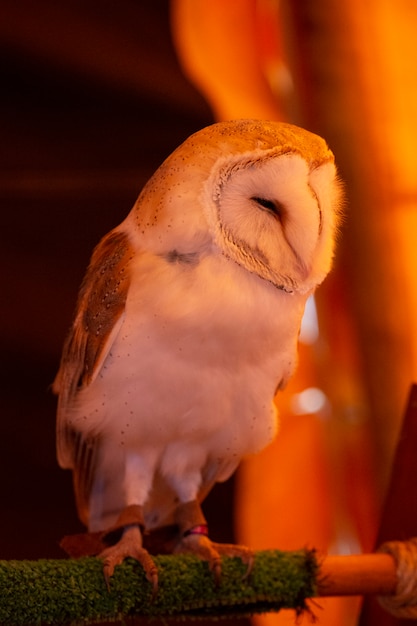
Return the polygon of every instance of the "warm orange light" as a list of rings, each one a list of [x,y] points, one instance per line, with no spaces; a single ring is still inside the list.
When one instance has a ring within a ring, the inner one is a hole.
[[[187,74],[201,91],[211,106],[217,120],[245,118],[270,119],[283,119],[283,114],[267,78],[267,70],[270,66],[272,57],[270,46],[265,50],[265,29],[263,33],[263,57],[260,56],[259,18],[259,8],[263,9],[263,16],[270,5],[266,20],[262,20],[262,24],[271,24],[270,19],[276,12],[278,3],[252,0],[182,0],[175,0],[173,4],[172,19],[174,37],[178,55]]]

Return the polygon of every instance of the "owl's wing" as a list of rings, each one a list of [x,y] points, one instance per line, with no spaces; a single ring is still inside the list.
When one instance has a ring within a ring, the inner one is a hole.
[[[59,371],[53,385],[53,391],[59,395],[57,421],[57,445],[58,459],[61,466],[76,469],[75,483],[80,482],[77,496],[88,492],[98,444],[97,435],[87,439],[75,431],[70,424],[71,409],[78,393],[92,382],[99,372],[122,322],[130,280],[129,263],[134,253],[127,235],[122,230],[113,230],[101,240],[94,252],[81,287],[74,322],[65,343]]]

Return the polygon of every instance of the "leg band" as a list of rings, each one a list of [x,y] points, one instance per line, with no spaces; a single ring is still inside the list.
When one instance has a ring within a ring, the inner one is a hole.
[[[120,513],[114,525],[111,530],[116,530],[116,529],[131,525],[137,525],[143,528],[144,526],[144,519],[142,506],[138,505],[129,505]]]
[[[208,526],[206,525],[197,525],[184,532],[182,536],[185,538],[186,537],[190,535],[202,535],[208,537]]]
[[[184,537],[187,534],[208,534],[207,530],[202,531],[203,528],[207,529],[207,523],[200,506],[196,500],[185,503],[179,504],[176,511],[176,523],[178,524],[180,532]],[[198,529],[200,530],[193,530]]]
[[[124,528],[135,525],[139,526],[142,534],[144,527],[144,519],[142,506],[138,505],[129,505],[122,510],[113,526],[106,530],[103,534],[103,540],[107,543],[114,543],[118,541]]]
[[[143,533],[144,521],[142,507],[138,505],[131,505],[122,510],[114,525],[105,531],[83,533],[74,535],[66,536],[61,540],[60,545],[71,558],[78,558],[84,556],[94,556],[100,553],[107,547],[117,542],[120,538],[125,527],[133,525],[138,525]]]

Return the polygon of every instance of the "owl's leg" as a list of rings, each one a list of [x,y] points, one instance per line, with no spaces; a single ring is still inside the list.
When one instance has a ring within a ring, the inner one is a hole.
[[[140,562],[144,570],[146,577],[153,587],[153,596],[156,592],[158,584],[158,574],[156,565],[148,552],[143,546],[143,532],[145,527],[142,504],[146,501],[152,482],[152,456],[141,456],[131,453],[127,453],[125,461],[125,473],[123,487],[127,506],[122,510],[116,522],[104,535],[104,540],[111,544],[101,552],[100,556],[103,560],[103,571],[108,587],[116,566],[122,563],[126,558],[130,557]]]
[[[113,544],[106,548],[98,555],[103,561],[103,571],[106,583],[109,588],[110,584],[110,579],[114,572],[115,567],[123,562],[126,558],[130,557],[140,562],[144,570],[147,580],[151,583],[154,595],[156,593],[158,584],[158,574],[156,566],[153,560],[143,545],[142,537],[144,526],[142,507],[138,505],[130,505],[125,508],[119,516],[114,526],[105,533],[104,540]]]
[[[181,538],[174,551],[176,553],[191,553],[195,554],[202,559],[208,561],[210,569],[213,573],[217,584],[219,583],[221,574],[221,556],[239,557],[247,565],[246,578],[249,574],[253,565],[253,553],[249,548],[239,545],[213,543],[208,536],[208,525],[197,500],[193,500],[188,502],[180,504],[176,511],[176,521],[179,527]]]

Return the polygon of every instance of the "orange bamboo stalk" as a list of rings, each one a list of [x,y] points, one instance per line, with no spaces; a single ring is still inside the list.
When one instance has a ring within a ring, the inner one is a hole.
[[[382,553],[341,556],[327,556],[322,561],[318,577],[318,596],[369,595],[367,594],[383,595],[394,594],[397,586],[397,568],[394,559],[390,554]]]

